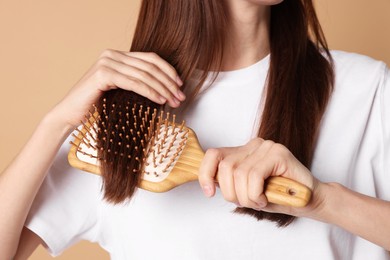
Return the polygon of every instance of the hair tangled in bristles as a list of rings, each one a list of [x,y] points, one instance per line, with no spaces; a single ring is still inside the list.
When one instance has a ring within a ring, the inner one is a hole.
[[[127,199],[132,197],[141,178],[142,170],[142,164],[145,154],[145,150],[152,133],[156,120],[154,120],[160,106],[145,98],[135,93],[122,90],[112,90],[104,94],[98,106],[98,110],[100,117],[98,123],[98,151],[98,155],[101,160],[104,194],[106,200],[113,203],[119,203]]]

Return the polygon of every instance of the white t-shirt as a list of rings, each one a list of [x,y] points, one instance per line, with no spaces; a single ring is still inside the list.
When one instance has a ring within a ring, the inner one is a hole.
[[[99,243],[110,254],[112,259],[171,259],[295,259],[390,259],[389,254],[383,249],[338,227],[305,218],[299,218],[286,228],[277,228],[273,222],[258,221],[251,217],[232,213],[236,206],[224,200],[219,191],[214,198],[205,198],[197,182],[188,183],[160,195],[139,189],[130,203],[114,206],[102,201],[100,177],[70,167],[67,161],[67,154],[70,147],[67,140],[62,147],[31,209],[25,225],[43,239],[52,255],[57,255],[79,240],[87,240]],[[334,51],[336,78],[335,89],[322,122],[311,171],[319,180],[326,182],[338,182],[358,192],[390,201],[390,75],[385,64],[360,55]],[[212,87],[202,92],[185,114],[187,125],[195,130],[203,148],[243,145],[253,137],[264,84],[269,64],[268,57],[251,66],[235,71],[221,73]]]

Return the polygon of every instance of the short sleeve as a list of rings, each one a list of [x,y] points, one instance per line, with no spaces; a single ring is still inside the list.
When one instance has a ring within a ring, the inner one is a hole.
[[[46,243],[48,251],[52,256],[56,256],[60,254],[67,248],[81,240],[88,240],[94,242],[98,229],[101,198],[101,180],[99,176],[81,171],[70,166],[67,159],[67,155],[70,147],[68,138],[61,147],[52,166],[39,191],[33,203],[26,221],[25,226],[39,236]]]
[[[381,86],[381,102],[382,124],[383,130],[384,150],[384,170],[385,174],[390,175],[390,72],[389,68],[385,66],[385,69],[383,78]]]

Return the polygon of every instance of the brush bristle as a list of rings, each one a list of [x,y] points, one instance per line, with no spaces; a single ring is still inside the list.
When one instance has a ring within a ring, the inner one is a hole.
[[[131,198],[142,178],[154,182],[162,181],[167,176],[177,160],[188,138],[188,131],[184,126],[184,121],[180,124],[175,124],[176,116],[165,112],[155,103],[134,93],[125,93],[117,91],[110,91],[101,99],[100,103],[94,106],[95,110],[86,116],[86,121],[82,123],[84,129],[78,130],[78,135],[73,135],[79,143],[70,142],[77,147],[77,156],[82,160],[95,165],[99,165],[103,180],[104,196],[106,200],[112,203],[119,203]]]
[[[98,132],[97,139],[97,150],[101,168],[101,174],[103,178],[104,196],[107,201],[113,203],[120,203],[132,197],[141,179],[141,175],[142,163],[144,159],[146,146],[153,135],[156,127],[157,117],[161,106],[133,92],[129,92],[121,90],[113,90],[105,93],[97,107],[99,116],[97,123]]]
[[[169,113],[166,113],[164,120],[164,113],[161,112],[157,123],[156,130],[150,141],[144,157],[142,175],[143,173],[143,179],[153,182],[159,182],[165,179],[175,164],[184,148],[188,139],[188,128],[184,128],[184,120],[179,127],[175,122],[175,115],[173,115],[171,120]]]

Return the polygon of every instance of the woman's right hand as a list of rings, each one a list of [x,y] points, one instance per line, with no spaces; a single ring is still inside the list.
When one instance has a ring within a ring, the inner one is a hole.
[[[105,91],[118,88],[135,92],[159,104],[167,104],[176,108],[185,98],[179,89],[182,83],[175,69],[168,63],[154,53],[124,52],[112,50],[105,50],[97,61],[76,84],[69,92],[45,117],[38,126],[33,135],[19,154],[0,176],[0,211],[4,213],[0,219],[0,259],[27,258],[41,241],[36,235],[23,228],[32,203],[57,153],[59,148],[69,133],[79,126],[85,115],[98,100]]]
[[[104,91],[119,88],[137,93],[159,104],[167,104],[172,107],[178,107],[185,97],[180,88],[183,84],[175,69],[167,62],[154,53],[130,52],[111,50],[105,50],[96,62],[76,84],[58,105],[54,109],[55,115],[65,121],[68,127],[73,128],[78,126],[85,115],[97,101]]]
[[[15,159],[0,175],[0,211],[3,215],[0,219],[0,259],[14,259],[14,256],[27,258],[41,241],[30,233],[23,232],[22,238],[20,238],[27,216],[33,201],[62,143],[71,131],[80,124],[85,115],[98,100],[105,91],[118,88],[135,92],[159,104],[167,104],[176,108],[185,98],[179,89],[182,83],[173,67],[157,55],[153,53],[125,52],[110,50],[105,50],[97,61],[76,84],[63,99],[48,113],[37,127],[30,139]]]

